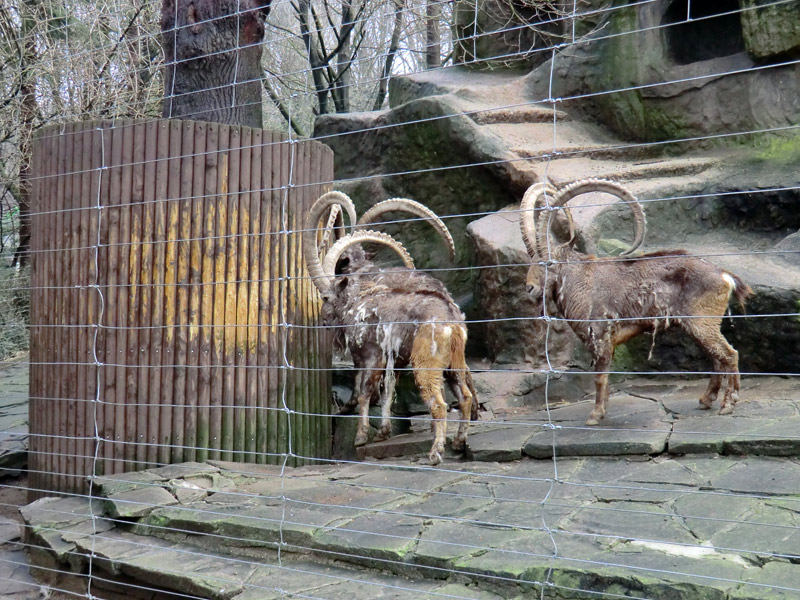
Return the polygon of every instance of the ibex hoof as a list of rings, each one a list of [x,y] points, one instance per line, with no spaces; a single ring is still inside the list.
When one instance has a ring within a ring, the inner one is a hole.
[[[374,439],[375,442],[385,441],[391,437],[391,432],[390,428],[381,428],[377,433]]]
[[[452,445],[453,450],[459,452],[463,452],[466,448],[466,439],[462,438],[454,438]]]
[[[441,463],[442,458],[440,453],[434,449],[429,455],[429,462],[431,466],[435,466]]]
[[[355,446],[358,447],[362,446],[367,444],[368,440],[368,436],[367,434],[360,431],[359,431],[356,436],[355,441]]]
[[[589,417],[585,423],[586,425],[591,426],[599,425],[600,422],[604,417],[603,413],[599,415],[594,412],[592,412]]]
[[[701,398],[699,401],[700,406],[699,407],[700,410],[710,410],[712,407],[712,403],[713,401],[705,399],[706,398]]]
[[[734,405],[732,404],[724,404],[720,409],[718,414],[723,415],[732,414],[734,410]]]

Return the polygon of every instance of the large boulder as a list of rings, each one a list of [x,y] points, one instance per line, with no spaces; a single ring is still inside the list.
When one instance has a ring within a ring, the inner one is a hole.
[[[525,282],[529,259],[519,231],[519,211],[515,208],[501,211],[472,222],[466,231],[474,247],[475,256],[474,263],[478,271],[475,287],[475,313],[479,322],[473,327],[481,331],[489,359],[499,364],[526,362],[536,366],[546,365],[549,359],[551,365],[564,366],[572,356],[573,336],[563,321],[546,322],[534,310],[534,303],[527,293]]]
[[[744,40],[748,53],[758,60],[786,57],[795,57],[800,55],[800,4],[795,2],[783,3],[766,2],[762,0],[739,0],[744,11],[740,14]]]
[[[327,115],[317,119],[314,136],[334,149],[337,188],[351,195],[360,214],[375,203],[391,197],[407,197],[423,203],[444,219],[456,243],[455,264],[449,262],[437,236],[429,226],[416,222],[381,228],[398,237],[410,251],[419,269],[436,269],[435,275],[444,281],[455,298],[465,306],[469,304],[475,272],[464,268],[470,264],[471,250],[464,241],[467,224],[481,214],[492,212],[514,201],[513,192],[491,163],[508,152],[494,138],[478,132],[478,126],[457,107],[451,105],[452,99],[437,96],[416,99],[386,111],[341,115]]]

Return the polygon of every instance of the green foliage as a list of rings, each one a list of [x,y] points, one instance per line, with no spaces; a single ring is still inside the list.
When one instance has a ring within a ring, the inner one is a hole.
[[[795,166],[800,163],[800,134],[796,134],[788,137],[770,137],[757,144],[758,151],[756,153],[754,158],[758,161],[788,166],[790,165]]]

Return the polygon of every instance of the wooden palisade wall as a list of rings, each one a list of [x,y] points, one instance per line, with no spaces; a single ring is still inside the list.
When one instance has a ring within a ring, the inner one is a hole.
[[[214,459],[262,463],[281,463],[289,452],[289,464],[302,464],[306,457],[329,457],[330,350],[324,333],[311,327],[318,322],[319,307],[302,259],[301,234],[305,212],[333,178],[333,153],[315,141],[289,141],[280,133],[210,123],[162,120],[79,123],[45,129],[35,141],[33,163],[34,195],[33,206],[29,485],[33,491],[84,492],[88,475],[117,473],[168,463]]]

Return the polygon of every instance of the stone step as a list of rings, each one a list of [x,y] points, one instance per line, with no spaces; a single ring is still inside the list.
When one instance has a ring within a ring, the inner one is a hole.
[[[586,157],[556,157],[550,159],[519,161],[515,168],[530,171],[535,180],[542,180],[546,177],[556,185],[561,186],[581,178],[605,178],[621,181],[643,180],[655,177],[679,177],[699,173],[714,166],[715,162],[713,158],[700,157],[684,158],[658,158],[635,161],[608,160],[604,159],[593,160]]]
[[[542,159],[557,153],[566,153],[570,156],[584,154],[591,158],[600,157],[601,153],[615,147],[626,147],[623,143],[612,138],[600,128],[577,122],[559,123],[556,138],[553,134],[552,112],[549,122],[528,123],[504,122],[484,125],[481,130],[501,138],[512,152],[523,158]]]
[[[491,108],[487,109],[482,107],[467,112],[471,119],[480,125],[491,126],[502,124],[506,125],[533,124],[548,124],[551,131],[555,113],[555,117],[560,123],[571,120],[571,116],[562,111],[555,111],[550,107],[539,105],[526,104],[518,106]]]
[[[90,505],[85,498],[45,498],[23,509],[28,524],[35,532],[29,537],[38,547],[31,552],[32,563],[43,567],[56,559],[56,569],[64,569],[56,578],[52,568],[32,569],[34,575],[59,588],[85,592],[86,576],[80,574],[88,569],[89,558],[92,554],[92,592],[102,598],[143,598],[152,599],[182,597],[206,598],[212,600],[269,600],[288,597],[341,598],[368,600],[375,598],[397,598],[409,600],[429,595],[456,594],[460,598],[492,598],[460,584],[439,581],[413,581],[405,578],[304,559],[288,553],[279,560],[273,552],[268,558],[248,556],[246,552],[222,553],[216,550],[221,546],[214,535],[208,536],[202,544],[192,545],[129,532],[122,527],[111,528],[109,520],[99,519],[101,524],[91,535]],[[53,523],[53,515],[67,512],[75,517],[68,523]],[[40,534],[46,529],[51,529],[49,536]]]
[[[592,387],[593,375],[578,372],[562,373],[548,389],[549,409],[545,409],[545,379],[544,374],[510,373],[495,374],[490,372],[474,374],[481,398],[498,419],[472,421],[466,455],[468,460],[483,462],[507,462],[527,458],[601,456],[710,454],[780,456],[800,456],[800,409],[792,380],[759,376],[744,377],[739,402],[732,417],[716,415],[716,410],[700,411],[698,400],[707,385],[706,378],[670,382],[631,378],[613,384],[607,416],[597,428],[583,425],[593,406],[593,392],[566,399],[565,393],[580,393],[581,382],[587,391]],[[405,456],[424,463],[432,438],[429,432],[422,430],[409,434],[403,434],[359,449],[359,458],[382,459]],[[516,405],[511,397],[516,388],[523,390]],[[506,385],[498,385],[499,395],[495,396],[492,389],[500,377]],[[455,423],[450,423],[448,442],[453,437]]]
[[[542,586],[564,597],[611,594],[659,598],[667,588],[675,599],[729,597],[737,600],[794,599],[800,591],[796,570],[798,537],[794,525],[800,465],[761,457],[676,457],[615,461],[589,456],[581,458],[558,457],[556,472],[553,459],[518,461],[504,466],[454,462],[445,469],[428,469],[401,462],[386,466],[369,463],[288,468],[227,463],[192,464],[95,479],[95,489],[109,498],[89,504],[86,498],[44,498],[22,509],[34,565],[76,574],[84,573],[92,552],[93,589],[110,589],[121,595],[141,588],[173,591],[205,598],[242,600],[307,594],[317,598],[414,598],[440,596],[489,599],[538,597]],[[108,509],[135,489],[148,510],[126,520],[111,519]],[[166,505],[161,493],[198,485],[208,477],[204,495]],[[159,496],[149,504],[144,493],[159,488]]]

